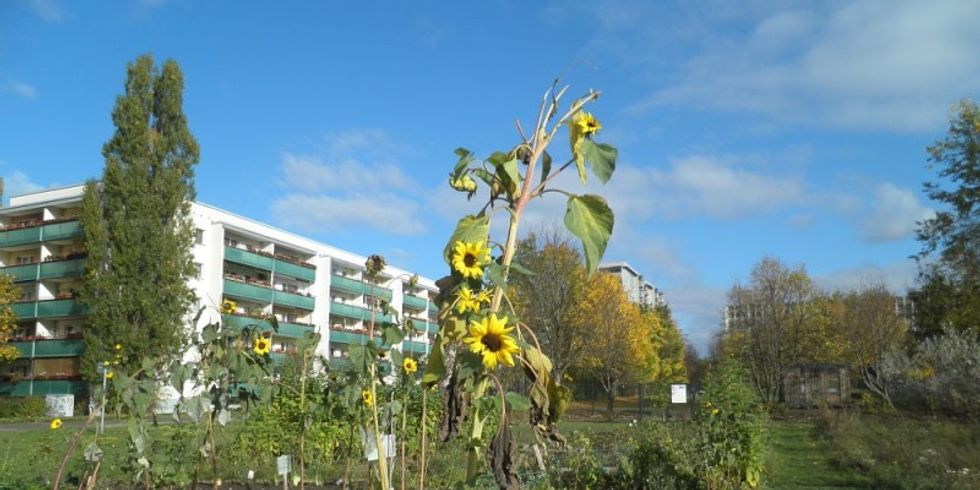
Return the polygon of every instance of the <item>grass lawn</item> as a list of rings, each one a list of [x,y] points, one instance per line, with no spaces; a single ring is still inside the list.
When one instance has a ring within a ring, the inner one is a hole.
[[[770,424],[771,438],[771,454],[769,466],[770,471],[767,487],[773,489],[871,489],[876,488],[869,477],[854,470],[835,466],[822,443],[816,435],[813,423],[774,421]]]

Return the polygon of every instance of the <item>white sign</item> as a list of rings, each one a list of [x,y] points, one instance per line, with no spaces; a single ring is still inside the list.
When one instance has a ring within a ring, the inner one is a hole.
[[[676,404],[687,404],[687,393],[685,384],[671,384],[670,388],[671,390],[671,403]]]
[[[63,395],[46,395],[45,400],[45,412],[47,417],[72,417],[74,414],[74,394],[65,394]]]
[[[290,455],[283,455],[276,458],[277,468],[277,475],[287,475],[291,471],[290,459]]]

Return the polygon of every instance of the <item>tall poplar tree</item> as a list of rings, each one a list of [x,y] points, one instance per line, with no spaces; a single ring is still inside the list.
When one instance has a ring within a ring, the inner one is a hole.
[[[82,204],[81,223],[88,256],[81,299],[90,309],[90,326],[85,331],[86,350],[82,360],[83,371],[89,379],[97,379],[97,365],[121,353],[123,363],[137,367],[144,358],[166,361],[177,357],[186,334],[185,321],[195,296],[187,282],[194,272],[191,250],[195,233],[190,218],[190,203],[194,198],[194,168],[199,159],[199,146],[189,130],[182,108],[183,76],[176,62],[169,59],[158,69],[151,55],[143,55],[128,65],[124,94],[117,97],[112,116],[116,131],[103,148],[105,164],[101,182],[89,181],[86,186]]]

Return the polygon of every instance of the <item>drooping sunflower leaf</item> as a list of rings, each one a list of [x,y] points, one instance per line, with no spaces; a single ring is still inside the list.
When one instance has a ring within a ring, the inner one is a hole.
[[[601,182],[606,183],[614,172],[618,154],[618,150],[611,145],[603,143],[597,143],[589,139],[583,142],[582,147],[585,158],[591,167],[593,172]]]
[[[614,220],[613,213],[604,199],[597,195],[588,194],[570,197],[567,204],[567,209],[564,221],[567,229],[581,240],[585,254],[587,270],[589,274],[595,272],[603,255],[610,236],[613,230]]]
[[[441,381],[446,376],[447,372],[443,351],[443,341],[441,336],[436,341],[428,358],[422,378],[422,382],[424,386],[429,387]]]
[[[553,162],[552,158],[548,152],[544,151],[542,155],[542,166],[541,181],[543,182],[548,176],[551,172]]]

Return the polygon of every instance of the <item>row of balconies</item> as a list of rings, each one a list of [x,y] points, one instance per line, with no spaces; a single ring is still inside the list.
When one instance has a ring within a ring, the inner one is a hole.
[[[0,268],[0,274],[13,276],[14,282],[23,282],[62,278],[80,277],[84,273],[85,259],[80,258],[78,259],[51,261],[29,264],[10,266]]]
[[[6,247],[37,243],[43,241],[49,241],[69,239],[81,236],[80,224],[76,218],[69,221],[62,221],[58,220],[41,223],[32,224],[28,226],[14,229],[7,229],[0,231],[0,247]]]
[[[281,255],[277,256],[245,250],[236,247],[225,246],[225,260],[235,263],[266,271],[291,277],[308,282],[313,282],[315,278],[315,265],[289,260]]]

